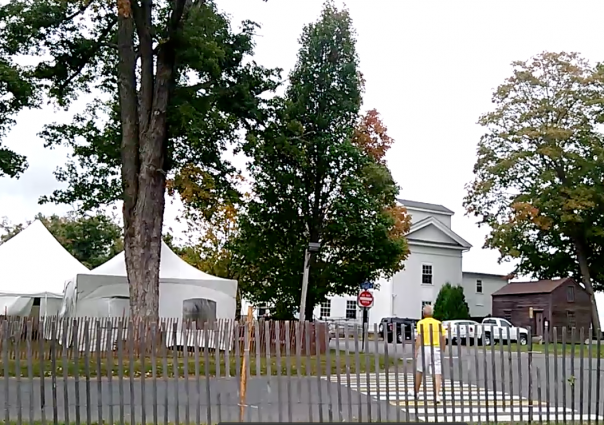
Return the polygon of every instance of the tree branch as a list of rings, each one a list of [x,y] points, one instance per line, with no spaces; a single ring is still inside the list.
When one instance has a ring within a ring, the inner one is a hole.
[[[73,73],[60,84],[57,88],[58,92],[61,93],[70,85],[73,80],[79,76],[87,65],[89,64],[91,59],[94,57],[101,47],[108,45],[105,40],[109,35],[114,28],[116,22],[114,19],[101,33],[98,40],[86,56],[75,69]]]
[[[153,103],[154,79],[154,58],[153,41],[151,33],[152,23],[152,0],[142,0],[140,8],[136,0],[135,0],[132,3],[133,14],[136,25],[136,29],[139,40],[139,51],[141,62],[141,88],[140,90],[139,131],[141,139],[148,130],[151,117],[151,112]]]
[[[91,0],[85,0],[83,5],[75,12],[70,15],[69,15],[63,20],[63,24],[64,23],[71,21],[83,13],[87,10],[91,3]]]
[[[134,46],[134,25],[130,0],[117,0],[118,8],[118,31],[117,36],[119,48],[119,92],[122,133],[121,151],[122,157],[122,177],[124,189],[124,213],[125,229],[133,229],[130,225],[136,203],[138,190],[138,176],[140,163],[139,156],[138,108],[137,103],[136,76],[136,56]]]

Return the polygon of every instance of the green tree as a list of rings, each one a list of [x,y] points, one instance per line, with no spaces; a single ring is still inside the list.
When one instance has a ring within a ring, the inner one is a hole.
[[[447,320],[461,320],[470,319],[469,308],[465,298],[463,287],[459,285],[453,286],[449,283],[447,283],[441,287],[434,306],[433,314],[434,318],[442,321]]]
[[[197,211],[190,208],[186,209],[183,217],[188,225],[185,243],[177,243],[171,235],[167,235],[166,242],[176,254],[180,256],[186,262],[200,270],[211,275],[226,279],[238,280],[240,276],[240,270],[234,262],[232,246],[238,232],[237,222],[238,208],[232,204],[225,204],[216,207],[210,218],[205,218],[206,211]],[[236,314],[240,314],[241,306],[241,291],[238,287],[236,309]]]
[[[274,306],[278,318],[292,317],[300,302],[304,252],[310,242],[320,242],[321,248],[311,261],[309,290],[304,315],[310,320],[315,305],[330,295],[354,293],[362,282],[390,276],[401,268],[408,251],[404,237],[392,237],[406,221],[400,210],[393,213],[398,190],[387,167],[380,162],[359,143],[355,133],[362,119],[360,111],[363,82],[359,69],[352,23],[348,10],[338,10],[331,2],[327,2],[318,21],[305,27],[301,37],[297,63],[289,77],[289,85],[283,99],[273,99],[273,118],[261,132],[250,132],[245,150],[251,158],[249,171],[253,180],[251,198],[240,215],[238,239],[236,245],[236,261],[241,270],[239,282],[245,297],[256,303],[265,303]]]
[[[498,249],[502,260],[516,260],[516,272],[544,279],[569,276],[581,281],[592,298],[592,321],[595,329],[599,329],[599,318],[594,296],[594,288],[604,289],[604,183],[604,137],[599,128],[604,109],[604,71],[601,66],[593,67],[576,53],[542,53],[525,62],[513,62],[513,74],[493,94],[494,110],[483,115],[479,122],[486,130],[479,143],[474,182],[469,185],[465,204],[467,212],[478,217],[480,225],[488,225],[491,230],[484,247]]]
[[[41,133],[48,147],[61,144],[72,148],[72,160],[56,174],[68,187],[42,199],[42,202],[78,203],[86,210],[119,200],[123,201],[123,212],[126,266],[130,285],[131,312],[133,316],[158,317],[160,252],[167,177],[177,175],[190,164],[201,168],[217,193],[236,195],[225,179],[234,169],[220,154],[237,139],[240,128],[250,128],[263,119],[261,94],[276,87],[273,78],[276,72],[262,68],[249,59],[253,51],[254,23],[244,22],[241,32],[232,31],[227,15],[218,12],[212,0],[119,0],[115,3],[98,0],[57,1],[53,0],[14,0],[1,7],[0,57],[34,56],[37,64],[26,71],[35,92],[61,107],[67,107],[83,93],[95,92],[95,100],[69,124],[52,124]]]
[[[0,177],[17,177],[26,169],[27,165],[26,158],[3,146],[1,142],[2,138],[14,123],[14,115],[19,111],[25,107],[31,107],[36,105],[38,100],[28,79],[27,72],[11,62],[9,58],[0,56]]]
[[[91,215],[81,215],[74,212],[62,217],[57,215],[45,216],[38,214],[35,219],[40,220],[68,252],[89,269],[95,268],[109,260],[123,250],[122,228],[109,216],[99,213]],[[4,221],[0,228],[4,234],[0,236],[0,242],[5,242],[17,234],[31,223],[11,225]]]

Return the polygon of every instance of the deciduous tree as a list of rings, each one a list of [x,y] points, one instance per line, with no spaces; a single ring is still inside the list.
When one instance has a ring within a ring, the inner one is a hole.
[[[359,70],[351,19],[347,10],[338,10],[331,2],[327,2],[318,21],[305,27],[301,36],[298,60],[289,78],[289,85],[284,98],[273,100],[274,116],[262,132],[250,132],[245,150],[252,159],[248,169],[253,179],[251,198],[240,216],[240,230],[236,246],[237,262],[242,269],[239,281],[245,296],[254,302],[271,304],[280,318],[292,317],[300,300],[304,253],[310,241],[321,243],[320,252],[312,257],[310,273],[310,282],[304,315],[310,320],[315,305],[330,295],[354,293],[362,282],[390,276],[401,269],[408,250],[404,237],[397,237],[397,225],[405,226],[405,217],[397,223],[394,215],[389,212],[394,208],[398,189],[388,169],[382,163],[383,155],[372,141],[361,138],[378,127],[359,128],[363,83]]]
[[[478,157],[474,170],[475,178],[469,186],[465,204],[468,212],[479,218],[479,222],[492,228],[484,247],[499,249],[502,261],[512,259],[518,263],[516,273],[532,275],[537,278],[574,277],[581,281],[592,298],[592,320],[595,328],[600,328],[594,289],[604,289],[604,180],[604,136],[598,128],[604,109],[604,73],[602,67],[593,67],[576,53],[543,53],[527,61],[513,63],[513,74],[493,94],[494,109],[481,117],[479,122],[486,130],[478,145]]]
[[[119,200],[123,201],[123,210],[126,266],[130,285],[131,315],[158,317],[160,248],[165,200],[166,179],[191,164],[204,170],[213,181],[217,191],[229,189],[225,178],[233,169],[220,155],[236,138],[240,127],[250,128],[263,116],[260,94],[275,87],[272,78],[276,72],[263,69],[249,59],[253,49],[254,23],[244,22],[241,32],[234,32],[226,15],[219,12],[212,0],[119,0],[115,3],[97,0],[75,1],[41,0],[37,1],[15,0],[0,8],[0,20],[4,23],[0,41],[0,57],[35,56],[38,62],[30,71],[35,89],[60,106],[67,107],[83,93],[95,90],[95,100],[69,124],[48,126],[42,134],[48,146],[62,144],[73,148],[73,159],[57,173],[58,179],[68,183],[68,188],[41,200],[67,203],[80,202],[84,210]]]

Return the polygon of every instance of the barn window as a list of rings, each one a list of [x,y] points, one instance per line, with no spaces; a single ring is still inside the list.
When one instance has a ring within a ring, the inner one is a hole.
[[[568,286],[567,289],[567,302],[573,302],[575,301],[575,297],[574,286]]]
[[[216,302],[212,300],[201,298],[194,298],[192,299],[187,299],[183,301],[183,320],[192,327],[194,322],[197,329],[202,329],[205,323],[212,323],[217,320],[216,311]]]
[[[571,328],[576,326],[575,312],[573,311],[567,311],[567,319],[569,327],[571,327]]]
[[[422,267],[422,284],[432,284],[433,282],[433,274],[432,265],[428,264],[423,264]]]

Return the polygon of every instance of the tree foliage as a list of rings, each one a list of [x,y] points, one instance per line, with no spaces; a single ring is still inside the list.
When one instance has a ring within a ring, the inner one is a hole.
[[[231,245],[237,234],[237,208],[232,204],[227,204],[216,208],[211,220],[189,221],[188,237],[186,243],[180,246],[175,244],[176,252],[187,262],[202,271],[221,278],[238,280],[239,276],[238,270],[233,263],[233,255],[231,249]]]
[[[361,282],[389,276],[401,269],[407,253],[406,240],[396,232],[408,224],[404,211],[396,210],[395,197],[399,191],[384,163],[381,143],[391,143],[385,132],[374,120],[377,114],[370,114],[371,120],[360,118],[360,109],[363,86],[355,46],[355,36],[348,11],[337,9],[331,2],[327,2],[318,21],[305,27],[301,37],[297,63],[289,77],[289,84],[284,97],[273,100],[273,115],[262,131],[250,131],[245,151],[250,158],[249,171],[253,180],[250,200],[240,215],[236,254],[237,265],[241,268],[240,284],[245,296],[253,302],[271,304],[278,317],[285,318],[293,315],[300,300],[304,253],[309,242],[320,242],[321,248],[311,261],[309,289],[305,315],[311,320],[314,306],[330,295],[352,293],[357,290]],[[379,135],[375,142],[370,136]]]
[[[595,327],[600,326],[592,287],[604,290],[604,180],[604,136],[599,129],[604,109],[604,71],[602,67],[593,67],[576,53],[543,53],[527,61],[513,63],[513,74],[493,94],[494,110],[482,116],[479,122],[486,130],[478,145],[478,157],[474,170],[475,177],[468,189],[465,205],[468,211],[492,229],[484,247],[498,249],[502,260],[517,260],[517,273],[545,279],[570,276],[582,281],[592,299],[592,319]]]
[[[240,32],[232,30],[228,16],[219,12],[212,0],[118,0],[117,4],[98,0],[77,1],[15,0],[0,7],[0,20],[3,24],[0,39],[0,57],[31,56],[38,61],[33,67],[20,69],[34,92],[62,107],[68,107],[83,94],[92,93],[94,100],[68,124],[48,125],[42,133],[47,146],[64,145],[72,149],[72,159],[55,175],[68,186],[44,198],[41,202],[79,203],[84,211],[121,199],[123,205],[126,263],[130,285],[131,313],[135,316],[158,316],[158,303],[160,242],[165,201],[166,178],[177,176],[194,166],[203,172],[204,178],[212,181],[215,193],[233,194],[227,178],[234,168],[220,156],[237,137],[240,128],[252,128],[263,119],[263,102],[259,95],[275,88],[275,71],[262,68],[249,59],[253,51],[253,32],[257,25],[245,21]],[[212,206],[213,199],[207,199],[208,206]]]
[[[27,165],[26,158],[2,145],[1,141],[13,124],[16,113],[25,107],[31,107],[36,105],[38,100],[34,93],[32,86],[28,80],[26,71],[12,63],[9,58],[0,56],[0,177],[17,177],[26,169]]]
[[[434,305],[433,316],[437,319],[442,321],[449,320],[462,320],[470,318],[469,308],[465,298],[463,287],[459,285],[453,286],[449,283],[445,283],[440,290]]]
[[[89,269],[95,268],[109,260],[123,250],[122,228],[114,219],[106,215],[99,213],[91,215],[81,215],[74,212],[62,217],[57,215],[45,216],[41,214],[36,215],[35,219],[40,220],[51,233],[69,253]],[[6,220],[0,225],[0,229],[3,233],[0,237],[0,242],[4,243],[28,226],[31,222],[11,226]]]

